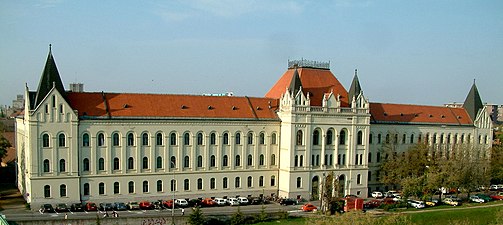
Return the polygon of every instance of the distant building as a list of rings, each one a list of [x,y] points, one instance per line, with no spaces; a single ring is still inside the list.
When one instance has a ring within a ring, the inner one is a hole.
[[[70,83],[70,92],[84,92],[84,84],[82,83]]]
[[[17,95],[17,98],[16,99],[12,101],[12,108],[15,110],[20,110],[24,109],[24,98],[22,94],[21,95]]]

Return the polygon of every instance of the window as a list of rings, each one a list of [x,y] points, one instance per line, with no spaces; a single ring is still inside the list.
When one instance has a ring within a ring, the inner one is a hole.
[[[271,136],[271,144],[274,144],[272,145],[277,144],[277,142],[276,138],[277,140],[276,133],[273,133]]]
[[[134,169],[134,158],[133,157],[129,157],[128,160],[128,169],[130,170]]]
[[[357,136],[357,144],[359,145],[363,145],[363,133],[362,131],[358,131]]]
[[[342,164],[345,165],[346,163],[346,154],[342,154]]]
[[[320,155],[316,155],[316,166],[319,166],[320,164]]]
[[[67,195],[66,189],[66,185],[65,184],[61,184],[63,185],[60,185],[60,197],[66,197]]]
[[[114,170],[119,170],[120,166],[119,168],[119,158],[115,157],[114,160]]]
[[[299,145],[303,145],[303,133],[300,129],[299,131],[298,129],[296,139],[296,144]]]
[[[235,140],[235,144],[239,145],[240,143],[240,133],[236,133]]]
[[[203,137],[202,133],[198,133],[197,136],[197,145],[203,145]]]
[[[129,181],[128,186],[128,192],[130,193],[134,193],[134,182],[133,181]]]
[[[144,193],[148,193],[149,189],[149,186],[148,181],[143,181],[143,191]]]
[[[211,167],[215,167],[216,165],[216,159],[215,155],[211,155],[210,160],[210,165]]]
[[[253,184],[253,180],[251,176],[248,176],[247,181],[247,187],[250,188],[254,185],[251,184]]]
[[[378,139],[377,142],[379,144],[381,144],[381,134],[378,134],[377,139]]]
[[[43,139],[42,144],[43,147],[49,147],[49,135],[47,134],[43,134],[42,139]]]
[[[361,174],[358,174],[357,177],[357,184],[361,184]]]
[[[235,188],[240,188],[240,177],[236,177],[235,180]]]
[[[175,168],[176,166],[176,157],[175,156],[171,156],[170,161],[170,168]]]
[[[318,145],[320,144],[319,141],[320,136],[319,131],[320,130],[315,130],[313,133],[313,145]]]
[[[329,165],[333,165],[333,156],[334,155],[330,154],[329,159]]]
[[[63,106],[61,103],[59,106],[59,110],[60,114],[63,114],[64,112]]]
[[[59,134],[58,139],[58,145],[59,147],[63,147],[67,146],[65,144],[65,135],[63,134]]]
[[[337,161],[337,165],[341,165],[341,161],[342,157],[341,159],[341,154],[338,154]]]
[[[184,136],[184,145],[190,145],[190,137],[188,133],[185,133]]]
[[[156,167],[157,169],[161,169],[163,167],[162,164],[162,157],[160,156],[158,156],[156,160]]]
[[[341,145],[345,145],[346,143],[346,132],[345,130],[341,130],[340,132],[339,139],[339,144]]]
[[[202,167],[203,161],[202,157],[200,154],[197,158],[197,167]],[[214,157],[213,155],[212,157]]]
[[[52,107],[55,108],[56,106],[56,98],[54,94],[52,97]]]
[[[99,158],[98,165],[98,170],[103,171],[105,166],[104,165],[104,158]]]
[[[184,167],[187,168],[188,168],[190,163],[190,159],[189,156],[185,156],[184,159]]]
[[[210,145],[215,145],[216,143],[216,134],[215,133],[211,133],[210,136]]]
[[[216,185],[215,178],[211,178],[210,181],[210,189],[215,189],[216,187]]]
[[[271,165],[276,165],[275,154],[272,154],[271,157]]]
[[[143,157],[142,166],[143,169],[148,169],[149,168],[148,163],[148,157]]]
[[[393,139],[394,144],[397,144],[398,142],[398,134],[395,134],[394,137],[394,141]]]
[[[240,166],[240,155],[236,155],[235,160],[236,158],[235,162],[235,166]]]
[[[259,157],[259,165],[262,166],[264,165],[264,156],[262,153]]]
[[[134,146],[134,137],[133,133],[129,133],[127,137],[128,137],[127,140],[128,146]]]
[[[253,160],[253,158],[251,154],[249,154],[247,158],[247,164],[248,166],[252,166]]]
[[[84,183],[83,188],[83,195],[88,196],[90,193],[90,188],[89,183]]]
[[[114,194],[119,194],[120,190],[119,182],[114,182]]]
[[[99,193],[100,195],[104,195],[105,193],[105,185],[102,181],[100,184],[99,182],[99,188],[98,186]]]
[[[45,108],[45,113],[48,113],[49,109],[48,111],[48,105],[46,103]]]
[[[294,160],[294,167],[297,167],[298,165],[298,155],[295,155]]]
[[[265,144],[265,137],[264,133],[260,133],[259,138],[259,144],[261,144],[261,145]]]
[[[104,139],[104,135],[103,133],[99,133],[98,136],[98,146],[104,146],[104,142],[105,144]]]
[[[362,165],[363,165],[363,154],[360,154],[359,164]]]
[[[380,152],[377,152],[377,156],[376,161],[379,163],[381,159],[381,157]]]
[[[259,179],[259,186],[262,187],[264,186],[264,176],[260,176]]]
[[[85,133],[87,134],[83,134],[83,137],[82,146],[87,147],[89,146],[89,134]]]
[[[357,153],[355,156],[355,165],[358,165],[358,159],[359,155]]]
[[[174,144],[175,146],[177,142],[176,135],[175,133],[171,133],[170,138],[170,145],[174,146]]]
[[[299,167],[302,167],[303,165],[303,155],[300,155],[299,160]]]
[[[403,134],[402,140],[402,144],[405,144],[406,142],[406,134]]]
[[[224,189],[228,188],[228,178],[226,177],[224,177],[222,181],[222,184]]]
[[[333,141],[333,132],[332,130],[328,130],[326,136],[326,145],[332,145]]]
[[[156,136],[156,145],[161,146],[163,145],[163,138],[162,133],[157,133]]]
[[[370,151],[368,154],[368,163],[371,163],[372,161],[372,154]]]
[[[411,134],[410,139],[410,144],[413,144],[414,142],[414,134]]]
[[[223,159],[222,165],[225,167],[229,166],[228,165],[228,157],[229,156],[225,155],[224,154]]]
[[[45,185],[44,188],[44,197],[46,198],[50,198],[51,196],[51,190],[50,185]]]
[[[223,138],[223,143],[224,145],[228,145],[229,143],[229,138],[228,133],[224,133]]]
[[[197,188],[198,190],[202,190],[203,188],[203,183],[202,178],[199,178],[197,181]]]
[[[120,144],[119,134],[118,133],[114,133],[112,136],[112,137],[113,146],[119,146]]]
[[[370,132],[368,139],[369,137],[369,144],[372,144],[373,140],[373,136]]]
[[[296,182],[297,188],[301,188],[302,186],[302,181],[301,177],[297,177]]]
[[[371,171],[368,171],[368,181],[371,181],[371,175],[372,175]]]
[[[186,191],[190,190],[190,184],[189,179],[185,179],[184,182],[184,190]]]
[[[249,132],[251,133],[248,133],[247,137],[248,143],[249,145],[253,144],[253,133]]]
[[[147,133],[143,133],[142,136],[142,145],[144,146],[148,146],[149,144],[149,138]]]
[[[163,190],[162,180],[158,180],[157,183],[156,187],[157,185],[157,192],[162,192]]]
[[[272,175],[270,180],[270,184],[271,186],[275,186],[275,177],[276,176]]]
[[[50,170],[50,164],[48,159],[45,159],[43,162],[43,172],[49,172]]]
[[[88,158],[84,158],[83,163],[83,171],[89,171],[90,169],[89,159]]]
[[[65,159],[60,159],[59,164],[60,173],[61,172],[65,172],[66,170],[66,166]]]

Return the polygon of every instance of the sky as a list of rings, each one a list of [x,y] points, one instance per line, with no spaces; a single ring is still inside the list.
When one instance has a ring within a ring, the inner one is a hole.
[[[17,94],[24,94],[25,83],[31,91],[36,91],[51,43],[54,57],[66,89],[70,83],[83,83],[85,91],[101,92],[191,94],[232,92],[238,96],[263,97],[287,69],[288,60],[304,59],[330,62],[331,71],[348,91],[356,69],[365,96],[372,102],[436,105],[464,101],[475,79],[483,102],[503,105],[503,1],[475,0],[406,0],[336,0],[332,1],[312,0],[207,0],[131,1],[126,0],[88,1],[55,0],[21,1],[0,0],[0,105],[10,105]]]

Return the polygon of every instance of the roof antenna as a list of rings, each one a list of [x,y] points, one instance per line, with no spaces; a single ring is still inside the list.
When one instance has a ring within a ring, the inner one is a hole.
[[[52,50],[52,44],[49,44],[49,51],[51,54]]]

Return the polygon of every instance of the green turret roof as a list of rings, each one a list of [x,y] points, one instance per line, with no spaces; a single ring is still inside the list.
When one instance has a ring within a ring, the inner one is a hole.
[[[474,80],[474,82],[469,93],[466,98],[464,103],[463,106],[470,116],[473,122],[475,120],[479,110],[483,108],[483,104],[478,91]]]
[[[59,91],[61,95],[65,96],[65,92],[63,84],[61,79],[55,62],[52,53],[51,45],[49,45],[49,53],[47,59],[38,87],[35,97],[34,102],[32,102],[34,108],[38,106],[53,87],[54,86]]]

